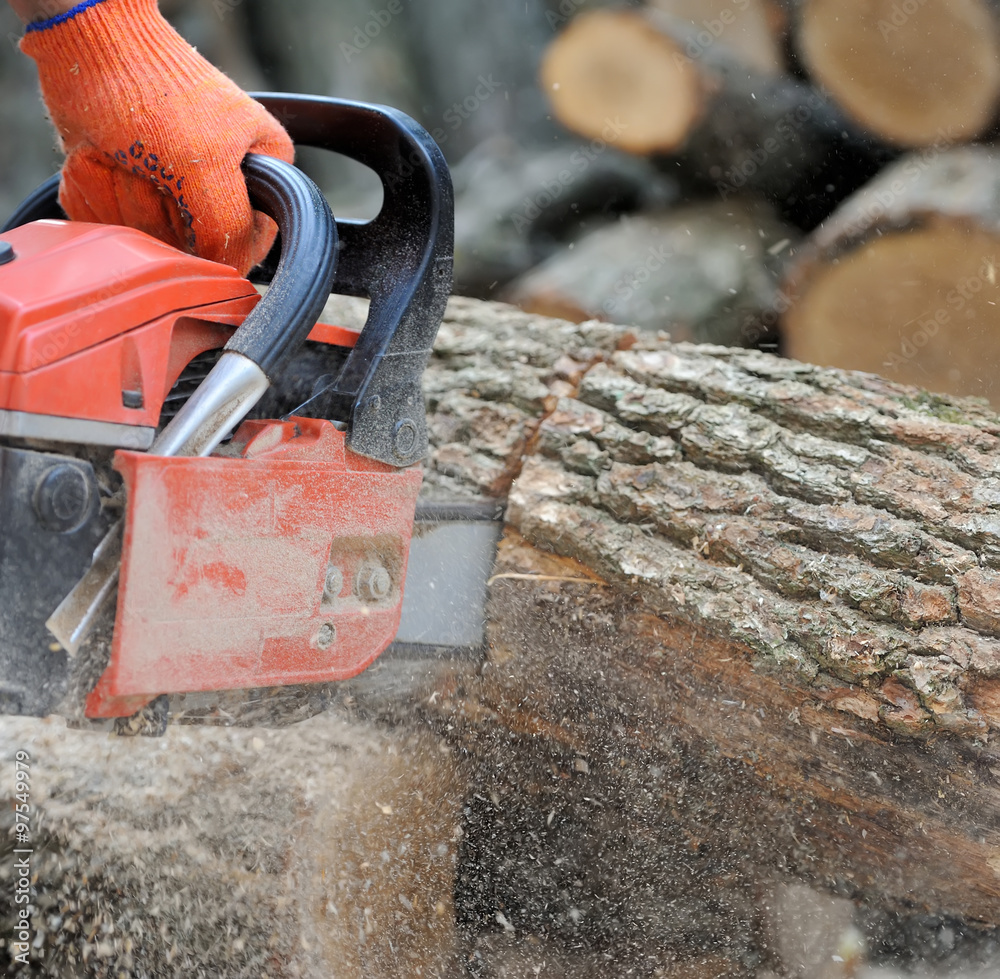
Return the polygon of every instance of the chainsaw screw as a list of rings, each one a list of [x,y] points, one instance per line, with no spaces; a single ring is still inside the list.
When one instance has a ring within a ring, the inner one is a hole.
[[[317,644],[320,649],[325,650],[329,648],[333,643],[336,637],[336,627],[331,623],[324,623],[320,629],[317,638]]]
[[[356,580],[357,590],[360,597],[367,601],[376,602],[386,598],[391,591],[392,583],[389,573],[382,565],[375,563],[370,563],[362,566],[359,571]]]
[[[377,412],[381,409],[381,400],[380,396],[376,394],[369,397],[366,401],[366,406],[370,411]]]
[[[45,529],[58,533],[69,533],[78,529],[84,522],[90,509],[91,491],[85,474],[78,467],[68,464],[58,464],[48,469],[41,477],[36,486],[33,502],[34,508],[40,522]]]
[[[336,600],[343,589],[344,580],[342,571],[338,567],[330,566],[327,572],[325,582],[323,599],[328,602]]]
[[[418,439],[418,432],[416,424],[412,419],[404,418],[395,425],[394,452],[397,458],[405,461],[411,457],[416,447]]]

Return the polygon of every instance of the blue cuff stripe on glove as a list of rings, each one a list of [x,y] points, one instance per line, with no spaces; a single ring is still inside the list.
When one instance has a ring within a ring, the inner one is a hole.
[[[25,33],[47,30],[72,19],[85,10],[98,4],[104,2],[104,0],[85,0],[73,7],[69,10],[46,20],[34,22],[27,24],[25,28]]]

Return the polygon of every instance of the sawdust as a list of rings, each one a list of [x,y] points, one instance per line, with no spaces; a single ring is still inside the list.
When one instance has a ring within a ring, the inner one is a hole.
[[[451,895],[461,783],[450,755],[429,735],[387,731],[327,714],[282,730],[172,727],[162,739],[123,739],[67,729],[61,720],[0,719],[0,759],[3,793],[9,800],[14,784],[14,752],[24,749],[31,757],[32,968],[13,965],[8,951],[14,923],[13,808],[8,802],[0,816],[0,961],[5,975],[88,976],[312,977],[447,974],[455,952]]]

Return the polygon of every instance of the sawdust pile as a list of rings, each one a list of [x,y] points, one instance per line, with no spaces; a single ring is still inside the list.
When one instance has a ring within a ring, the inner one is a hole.
[[[445,975],[456,954],[452,891],[461,784],[448,749],[426,734],[396,734],[327,714],[281,730],[173,726],[162,739],[125,739],[67,729],[60,719],[0,718],[3,809],[0,865],[0,963],[5,975],[127,977],[289,977]],[[14,923],[14,755],[20,749],[31,755],[32,966],[14,964],[10,949]]]

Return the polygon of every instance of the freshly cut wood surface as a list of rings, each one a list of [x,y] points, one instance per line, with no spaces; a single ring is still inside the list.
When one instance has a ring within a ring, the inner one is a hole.
[[[547,49],[540,70],[542,85],[558,121],[601,147],[605,144],[640,155],[671,155],[668,171],[712,188],[724,201],[746,191],[762,194],[800,227],[812,227],[829,212],[831,200],[841,199],[872,176],[883,163],[884,148],[858,138],[858,132],[826,95],[804,82],[749,65],[706,28],[651,7],[616,11],[600,10],[578,14]]]
[[[991,147],[961,147],[902,158],[841,206],[807,241],[785,284],[792,304],[782,322],[789,355],[814,363],[869,371],[931,390],[986,397],[1000,404],[997,374],[1000,363],[1000,155]]]
[[[703,110],[705,98],[700,75],[679,44],[640,13],[599,10],[576,17],[566,30],[549,46],[541,66],[541,82],[559,120],[569,128],[588,138],[608,140],[614,125],[613,141],[619,148],[636,153],[674,150],[683,144],[691,127]]]
[[[996,17],[990,3],[983,0],[912,0],[908,3],[885,0],[808,0],[802,7],[796,42],[812,78],[827,90],[853,119],[878,137],[903,146],[918,147],[972,139],[994,121],[1000,99],[1000,39]]]

